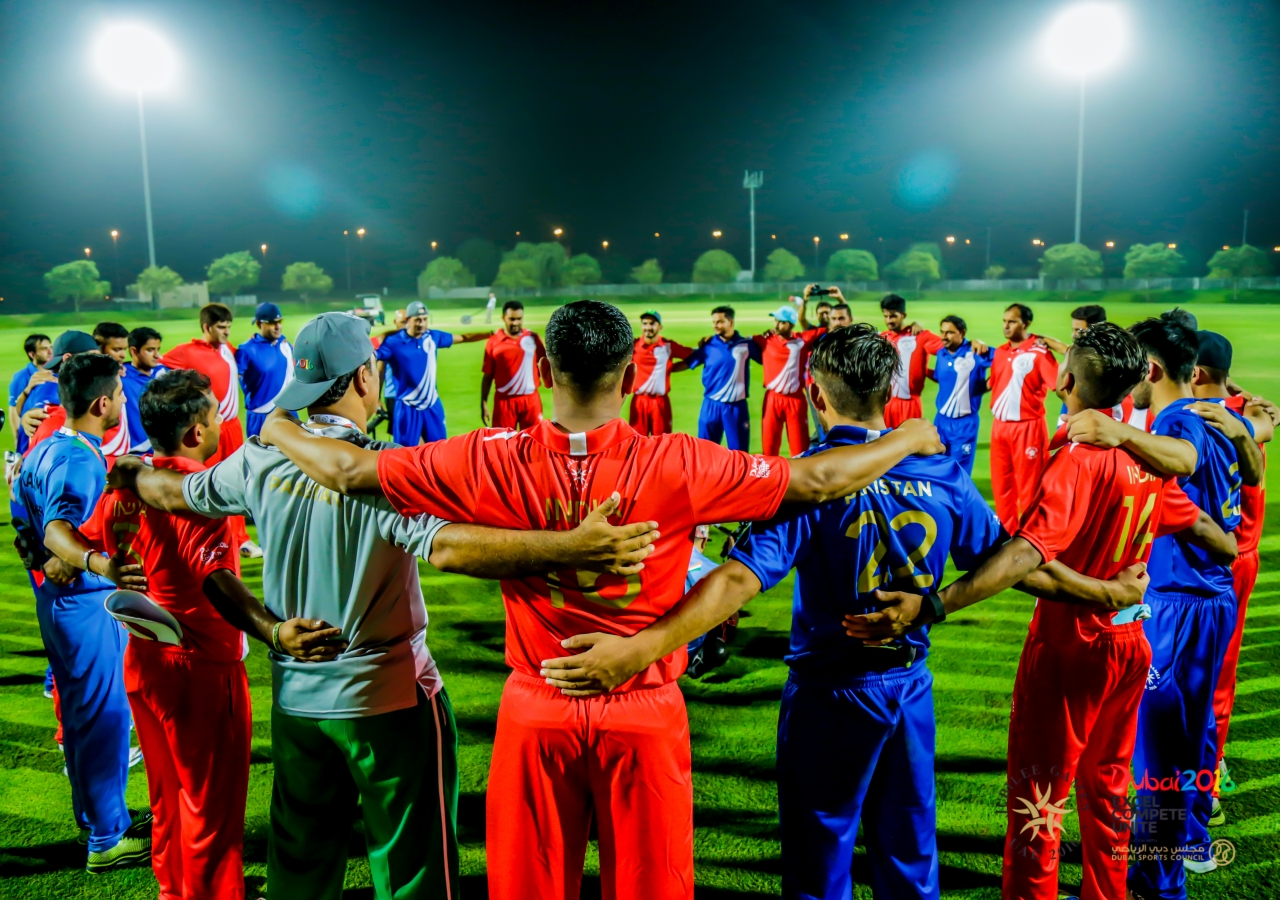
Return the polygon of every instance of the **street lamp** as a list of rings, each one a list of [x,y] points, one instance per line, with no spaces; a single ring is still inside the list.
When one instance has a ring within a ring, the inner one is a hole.
[[[100,35],[94,50],[95,64],[102,77],[115,88],[134,92],[137,98],[145,206],[150,267],[156,267],[156,262],[149,180],[143,92],[164,90],[172,81],[177,68],[176,59],[171,49],[161,36],[144,26],[136,24],[121,24],[110,27]]]
[[[607,251],[607,250],[609,246],[609,242],[608,240],[604,240],[603,242],[602,240],[602,249]]]
[[[1126,43],[1126,24],[1117,7],[1103,3],[1088,2],[1067,8],[1052,21],[1043,38],[1043,48],[1046,58],[1053,67],[1079,80],[1079,100],[1077,172],[1074,242],[1080,244],[1083,170],[1085,97],[1086,80],[1113,65],[1120,58]]]
[[[819,265],[819,249],[820,239],[818,235],[813,238],[814,246],[814,261],[815,273]]]
[[[563,229],[558,227],[553,230],[553,234],[558,238],[563,234]]]
[[[744,173],[743,187],[749,191],[750,197],[750,239],[751,270],[753,279],[756,271],[756,239],[755,192],[763,186],[763,171],[748,171]]]
[[[722,236],[722,232],[719,230],[715,230],[711,233],[714,238],[718,239]]]
[[[84,250],[87,259],[91,257],[91,248],[87,247]]]

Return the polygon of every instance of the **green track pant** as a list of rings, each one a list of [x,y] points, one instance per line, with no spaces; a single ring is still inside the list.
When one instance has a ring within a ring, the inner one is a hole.
[[[270,900],[341,900],[352,825],[361,807],[374,892],[378,900],[454,900],[459,896],[456,821],[458,793],[457,730],[447,693],[442,689],[430,700],[420,690],[418,706],[368,717],[347,719],[311,719],[272,710],[274,777],[268,857],[268,888]]]

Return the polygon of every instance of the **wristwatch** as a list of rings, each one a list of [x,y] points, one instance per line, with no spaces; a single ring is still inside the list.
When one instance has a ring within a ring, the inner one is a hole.
[[[946,618],[946,611],[942,600],[939,594],[935,592],[928,593],[922,602],[922,606],[927,605],[931,608],[933,615],[932,624],[944,622]]]

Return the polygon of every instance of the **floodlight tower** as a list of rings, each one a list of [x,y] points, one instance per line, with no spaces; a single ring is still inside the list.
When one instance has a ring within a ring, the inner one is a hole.
[[[94,61],[101,76],[114,87],[136,93],[139,120],[144,198],[150,267],[156,267],[156,260],[149,178],[143,92],[162,90],[171,84],[176,70],[176,59],[171,49],[161,36],[142,25],[129,23],[111,26],[99,36],[94,49]]]
[[[1074,241],[1080,244],[1081,226],[1086,80],[1114,64],[1122,54],[1127,40],[1126,22],[1117,7],[1106,3],[1088,2],[1066,8],[1053,20],[1043,38],[1043,52],[1053,68],[1079,79],[1079,102],[1076,195]]]
[[[763,186],[763,171],[752,172],[748,170],[744,175],[743,187],[749,191],[750,197],[750,233],[751,237],[750,250],[752,279],[754,279],[756,268],[756,239],[754,194],[756,190]]]

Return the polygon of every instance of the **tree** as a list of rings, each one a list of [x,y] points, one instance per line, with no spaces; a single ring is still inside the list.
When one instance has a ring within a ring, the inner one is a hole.
[[[565,265],[561,274],[562,284],[569,285],[598,284],[602,279],[601,269],[597,260],[588,254],[575,254]]]
[[[502,262],[493,281],[493,288],[505,288],[510,290],[533,289],[538,288],[537,272],[532,261],[525,259],[508,258]]]
[[[1126,253],[1123,277],[1127,279],[1144,279],[1173,277],[1181,270],[1185,260],[1176,250],[1162,243],[1133,244]]]
[[[1040,274],[1042,278],[1071,280],[1085,278],[1096,278],[1102,274],[1103,266],[1100,252],[1092,250],[1080,243],[1058,244],[1048,247],[1039,262],[1041,266]]]
[[[211,263],[207,269],[208,287],[210,293],[215,295],[236,294],[243,288],[254,286],[258,283],[261,267],[260,263],[247,251],[240,251],[223,256]]]
[[[777,248],[769,254],[763,272],[763,280],[767,282],[785,282],[803,279],[805,272],[804,264],[796,255],[783,248]]]
[[[643,264],[632,269],[631,277],[637,284],[658,284],[662,282],[663,271],[657,259],[648,259]]]
[[[136,283],[140,298],[145,297],[150,298],[153,309],[158,309],[160,295],[175,289],[183,284],[183,280],[177,272],[168,267],[161,267],[151,266],[144,270],[138,275]]]
[[[719,249],[713,249],[702,254],[695,263],[692,275],[693,283],[720,284],[734,282],[742,269],[737,260],[729,252]]]
[[[428,296],[430,288],[434,287],[446,292],[461,287],[475,287],[477,278],[459,259],[451,257],[438,257],[428,264],[418,277],[418,294],[423,297]]]
[[[1233,283],[1233,297],[1238,300],[1238,282],[1241,278],[1264,277],[1270,274],[1271,268],[1267,255],[1257,248],[1248,244],[1216,252],[1209,262],[1209,278],[1230,279]]]
[[[470,238],[460,244],[455,255],[474,276],[476,280],[474,284],[486,285],[491,284],[499,268],[501,257],[499,250],[492,242],[479,238]]]
[[[504,262],[511,260],[525,261],[531,263],[536,288],[554,288],[560,286],[564,268],[568,260],[568,255],[563,245],[556,242],[547,242],[536,244],[528,242],[521,242],[516,244],[515,248],[503,255]]]
[[[111,289],[110,283],[100,279],[99,272],[95,263],[89,260],[77,260],[72,262],[57,266],[44,275],[44,284],[52,299],[59,302],[69,299],[73,300],[75,312],[79,313],[81,300],[96,300],[109,296]]]
[[[282,280],[282,290],[297,292],[306,304],[311,293],[326,294],[333,289],[333,280],[314,262],[295,262],[286,267]]]
[[[875,281],[879,278],[877,261],[869,251],[854,249],[843,249],[834,253],[827,262],[825,277],[828,282]]]
[[[919,297],[922,284],[927,281],[935,281],[940,279],[940,269],[938,259],[927,251],[912,249],[901,255],[884,270],[886,274],[915,283],[916,295]]]
[[[987,267],[984,271],[983,278],[986,280],[998,280],[1002,279],[1006,272],[1006,268],[998,264],[994,264]]]

